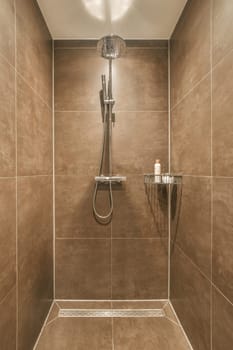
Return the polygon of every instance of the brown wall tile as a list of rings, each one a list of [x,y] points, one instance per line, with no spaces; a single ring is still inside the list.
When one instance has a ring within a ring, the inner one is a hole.
[[[15,176],[15,86],[15,76],[14,69],[0,56],[0,69],[1,73],[0,86],[0,94],[1,98],[0,111],[0,165],[1,163],[0,172],[0,176]]]
[[[42,100],[26,85],[22,79],[18,75],[17,80],[17,132],[18,140],[17,144],[18,162],[18,175],[45,175],[52,174],[52,112]]]
[[[26,81],[41,97],[48,105],[52,106],[52,42],[51,37],[45,23],[38,6],[37,1],[25,0],[16,0],[16,22],[17,30],[16,34],[17,46],[17,70]]]
[[[116,60],[113,65],[114,67],[113,89],[116,102],[116,110],[151,111],[167,111],[168,107],[168,58],[167,49],[146,49],[130,48],[123,59]]]
[[[109,237],[111,233],[111,229],[110,225],[100,225],[95,219],[93,215],[92,203],[94,187],[94,176],[87,176],[85,172],[77,176],[56,176],[56,237],[63,237],[104,238]],[[103,214],[109,210],[109,196],[106,188],[102,188],[103,190],[99,191],[96,204],[96,208]]]
[[[167,280],[167,239],[114,239],[112,245],[112,293],[113,299],[160,299],[167,298],[168,289]]]
[[[16,267],[16,190],[16,183],[15,179],[1,179],[0,182],[0,239],[1,244],[0,253],[0,302],[9,292],[16,283],[16,273],[15,275]]]
[[[233,102],[232,82],[233,76],[233,66],[232,62],[233,58],[233,53],[231,53],[218,64],[213,71],[213,98],[212,96],[213,104],[213,173],[217,176],[233,176],[233,122],[232,118]]]
[[[213,65],[217,64],[225,55],[229,53],[232,48],[233,50],[233,38],[232,27],[233,9],[233,5],[232,1],[226,0],[213,0],[213,19],[212,17],[213,25]]]
[[[233,302],[233,258],[232,254],[233,246],[233,207],[232,203],[233,191],[233,179],[216,178],[214,179],[213,194],[213,281],[218,288]]]
[[[8,350],[17,349],[16,346],[16,290],[15,285],[1,303],[0,301],[0,330],[1,348],[5,350]]]
[[[171,43],[171,54],[172,58],[171,63],[171,104],[173,106],[187,94],[210,70],[210,0],[189,0],[172,36]]]
[[[114,96],[116,100],[116,109],[125,110],[167,110],[167,83],[168,79],[167,60],[167,49],[129,49],[126,56],[118,61],[114,62],[114,80],[113,84]],[[95,49],[56,49],[55,54],[55,109],[60,111],[69,110],[99,110],[99,97],[97,92],[101,89],[101,75],[107,72],[108,66],[107,62],[98,56]],[[127,99],[124,92],[127,91]]]
[[[60,239],[56,239],[56,298],[65,299],[102,299],[106,300],[111,298],[111,278],[110,274],[111,250],[111,241],[108,239]]]
[[[181,207],[176,234],[172,238],[182,249],[198,266],[210,279],[211,267],[211,178],[203,177],[189,177],[183,176]]]
[[[203,350],[210,349],[210,294],[211,284],[199,271],[181,251],[175,244],[175,248],[172,253],[171,260],[171,300],[174,307],[184,329],[189,338],[194,349]]]
[[[167,97],[168,71],[167,48],[154,49],[150,47],[140,48],[130,47],[125,57],[119,60],[114,61],[113,70],[113,92],[116,99],[116,123],[113,130],[113,173],[120,173],[128,176],[128,181],[123,187],[114,185],[114,211],[112,225],[103,226],[98,224],[93,217],[92,208],[92,200],[94,188],[94,176],[98,174],[98,170],[101,151],[103,131],[98,93],[101,87],[101,74],[107,73],[108,62],[99,57],[95,48],[70,48],[55,49],[55,107],[57,111],[55,121],[56,128],[55,137],[56,171],[56,238],[89,238],[90,242],[86,247],[86,255],[92,255],[92,250],[96,250],[96,257],[101,253],[102,246],[93,238],[120,237],[167,237],[167,227],[163,228],[163,232],[158,232],[145,192],[143,177],[143,172],[152,172],[155,159],[160,157],[164,171],[167,171],[168,161],[168,132]],[[57,295],[88,298],[92,292],[88,290],[88,286],[84,289],[79,290],[78,280],[71,292],[62,286],[62,276],[67,275],[67,269],[71,267],[72,261],[78,260],[82,266],[84,259],[84,253],[78,252],[76,257],[76,250],[68,256],[68,247],[64,255],[67,260],[66,264],[57,254],[56,260],[58,264],[56,278],[57,282],[56,287]],[[157,296],[164,295],[164,286],[167,282],[167,251],[162,258],[154,256],[155,260],[152,270],[161,265],[161,259],[164,266],[160,269],[161,287],[160,280],[153,282],[151,270],[147,281],[149,293],[154,289]],[[102,214],[106,213],[109,207],[108,193],[104,185],[99,193],[97,207]],[[144,252],[141,263],[146,267],[152,258],[149,253]],[[103,286],[95,287],[94,297],[103,295]],[[167,213],[166,203],[162,202],[160,214],[166,217]],[[125,278],[123,269],[118,271],[118,279]],[[140,295],[140,288],[136,284],[133,293]],[[88,273],[91,277],[96,272],[93,265]],[[70,241],[58,241],[60,245],[71,245]],[[82,279],[87,278],[84,272],[78,272]],[[122,263],[128,260],[125,256]],[[72,273],[76,274],[77,266]],[[135,174],[141,175],[134,178]],[[127,99],[124,92],[127,91]]]
[[[167,237],[167,231],[168,209],[167,205],[168,201],[168,188],[163,186],[163,187],[152,186],[146,193],[146,188],[143,182],[143,175],[133,175],[123,174],[128,176],[125,184],[113,187],[114,207],[114,212],[112,224],[112,237],[117,238]]]
[[[208,77],[202,82],[172,111],[171,120],[171,161],[172,171],[176,173],[180,173],[196,175],[211,175],[211,109],[210,86],[210,78]]]
[[[103,128],[101,112],[60,112],[55,114],[55,145],[56,153],[55,155],[56,175],[65,175],[69,174],[71,175],[80,174],[81,171],[93,175],[97,174],[99,169],[99,163],[101,154],[102,138]]]
[[[2,0],[1,2],[0,21],[0,54],[4,56],[5,58],[11,65],[15,65],[15,15],[14,0]]]
[[[166,173],[168,166],[168,117],[167,113],[151,112],[143,111],[145,112],[116,112],[116,123],[114,127],[112,136],[113,142],[113,169],[115,173],[140,174],[154,172],[153,166],[156,159],[161,159],[162,171]]]
[[[233,305],[226,300],[222,294],[220,294],[213,286],[213,350],[228,350],[232,348],[233,342],[232,326],[233,322]]]
[[[38,335],[51,303],[53,290],[53,276],[52,235],[52,177],[48,176],[42,176],[40,177],[24,177],[18,179],[18,255],[19,269],[18,273],[19,317],[19,349],[28,349],[32,347]]]
[[[61,49],[55,50],[55,111],[72,111],[76,110],[87,111],[100,110],[99,95],[99,91],[101,88],[101,74],[107,73],[107,61],[98,56],[95,48],[91,49],[71,49]]]

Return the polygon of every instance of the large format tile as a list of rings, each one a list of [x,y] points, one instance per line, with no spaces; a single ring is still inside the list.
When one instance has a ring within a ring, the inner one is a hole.
[[[167,58],[167,49],[129,49],[126,56],[113,63],[113,93],[116,100],[116,109],[125,110],[167,110],[167,83],[168,79]],[[55,110],[99,110],[99,91],[101,87],[101,74],[107,73],[108,65],[107,61],[98,56],[96,49],[57,49],[55,52]],[[127,99],[124,92],[127,91]]]
[[[96,51],[96,47],[92,49],[61,49],[55,50],[55,111],[79,110],[83,111],[100,110],[99,95],[99,91],[101,88],[101,74],[107,73],[107,61],[101,58]]]
[[[3,55],[8,62],[13,65],[15,64],[15,15],[14,0],[2,0],[1,2],[0,19],[0,54]]]
[[[31,349],[38,335],[51,303],[53,290],[53,249],[52,210],[52,177],[43,176],[41,177],[26,177],[18,179],[18,262],[19,266],[18,275],[19,341],[19,350]]]
[[[12,289],[2,302],[0,302],[0,333],[1,345],[1,349],[7,350],[11,350],[16,349],[16,289],[14,286]]]
[[[213,0],[213,19],[212,17],[213,25],[213,65],[217,64],[226,54],[228,54],[231,49],[233,49],[233,34],[232,29],[233,7],[233,2],[228,0]]]
[[[167,350],[172,350],[176,348],[180,350],[190,350],[189,346],[179,326],[165,318],[134,318],[120,319],[113,319],[114,329],[114,350],[139,350],[143,349],[148,350],[160,349]]]
[[[16,34],[17,42],[17,69],[27,82],[42,98],[48,105],[52,106],[52,40],[44,20],[40,12],[39,6],[36,1],[26,0],[16,0],[16,16],[17,20],[16,22],[17,30]]]
[[[183,177],[182,190],[181,206],[176,233],[173,235],[172,240],[179,245],[182,249],[210,279],[211,265],[211,182],[210,178],[204,177]]]
[[[210,86],[210,78],[208,77],[198,85],[182,102],[178,104],[172,112],[171,121],[171,142],[172,146],[171,150],[172,164],[172,171],[176,173],[182,173],[196,175],[210,175],[211,169],[211,109]]]
[[[232,118],[233,102],[232,81],[233,77],[233,52],[226,56],[216,67],[213,71],[213,98],[212,96],[213,114],[213,174],[217,176],[233,176],[233,120]]]
[[[55,156],[56,175],[66,175],[68,174],[73,175],[78,174],[82,171],[88,174],[97,175],[99,170],[99,165],[102,148],[103,126],[101,114],[100,112],[60,112],[55,114],[55,147],[56,151]]]
[[[71,240],[61,239],[56,241],[56,298],[65,299],[111,299],[111,277],[110,275],[111,269],[110,265],[111,261],[111,243],[109,239],[79,239]]]
[[[210,70],[210,0],[189,0],[187,4],[172,36],[171,43],[171,102],[173,106],[199,82]]]
[[[92,202],[94,190],[94,176],[87,176],[85,172],[77,176],[56,176],[56,237],[66,237],[101,238],[111,236],[110,225],[100,225],[95,219],[93,213]],[[101,187],[97,195],[96,208],[103,216],[109,209],[109,195],[106,187]]]
[[[216,178],[214,179],[213,196],[213,267],[213,281],[222,292],[233,302],[233,258],[232,254],[233,246],[233,207],[232,203],[233,191],[233,179]]]
[[[1,72],[0,89],[1,102],[0,107],[0,162],[1,166],[0,171],[0,176],[15,176],[15,76],[14,69],[0,57],[0,70]]]
[[[112,243],[112,295],[113,299],[159,299],[167,298],[167,239],[114,239]]]
[[[233,342],[232,323],[233,325],[233,305],[231,304],[213,287],[213,312],[212,310],[213,318],[213,330],[212,332],[213,350],[228,350],[232,348]]]
[[[52,113],[45,103],[43,103],[39,97],[26,85],[22,79],[18,75],[17,80],[17,91],[18,95],[17,100],[17,130],[18,142],[17,146],[18,160],[18,175],[37,175],[52,174]]]
[[[16,190],[15,179],[1,179],[0,182],[0,240],[1,243],[0,246],[0,302],[7,294],[10,290],[15,285],[16,279],[16,237]]]
[[[210,349],[210,293],[211,287],[210,283],[198,270],[182,252],[175,245],[175,250],[173,250],[171,260],[171,301],[175,310],[184,329],[191,342],[194,349],[203,350]]]
[[[112,148],[113,150],[113,171],[116,173],[139,174],[153,172],[153,167],[156,159],[160,159],[163,173],[167,171],[168,163],[168,117],[167,113],[151,112],[116,112],[116,123],[114,127],[112,136],[113,144]]]
[[[94,350],[112,350],[112,333],[111,318],[65,318],[60,318],[46,326],[44,330],[37,346],[35,350],[50,350],[54,349],[59,350],[76,350],[74,349],[83,350],[91,349]]]
[[[156,49],[134,48],[130,48],[124,57],[113,62],[114,69],[113,80],[113,90],[116,101],[116,109],[138,111],[142,110],[147,111],[166,111],[168,108],[168,56],[167,49]]]
[[[168,187],[154,186],[146,191],[143,175],[129,175],[125,173],[123,174],[127,176],[127,181],[122,185],[113,187],[114,211],[112,225],[112,233],[113,237],[118,238],[162,237],[166,237],[168,232],[167,228],[168,212]]]

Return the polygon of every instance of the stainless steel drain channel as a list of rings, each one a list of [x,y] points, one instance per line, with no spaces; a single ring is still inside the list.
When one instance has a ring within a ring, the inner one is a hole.
[[[59,312],[58,317],[74,317],[99,318],[103,317],[106,318],[121,318],[126,317],[130,318],[143,317],[143,318],[148,317],[165,317],[165,314],[163,309],[60,309]]]

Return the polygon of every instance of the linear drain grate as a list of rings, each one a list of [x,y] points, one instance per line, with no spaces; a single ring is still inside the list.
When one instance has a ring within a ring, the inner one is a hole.
[[[164,310],[162,309],[108,309],[60,309],[58,317],[85,317],[87,318],[102,317],[106,318],[111,317],[119,318],[126,317],[131,317],[129,318],[136,317],[164,317],[165,315]]]

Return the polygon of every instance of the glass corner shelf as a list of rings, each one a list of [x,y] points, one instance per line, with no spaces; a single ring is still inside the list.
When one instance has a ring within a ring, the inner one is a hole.
[[[181,184],[182,182],[182,177],[181,175],[177,175],[166,173],[164,173],[160,175],[150,174],[144,174],[144,183],[147,184],[158,184],[162,185],[167,184]]]

